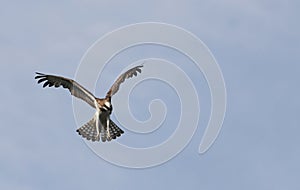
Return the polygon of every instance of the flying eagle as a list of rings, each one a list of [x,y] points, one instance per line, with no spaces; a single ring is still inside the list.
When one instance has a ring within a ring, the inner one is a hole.
[[[111,102],[111,98],[119,89],[121,83],[125,81],[125,80],[134,76],[141,72],[142,65],[130,69],[118,77],[107,93],[105,98],[97,98],[90,92],[74,80],[66,78],[59,76],[49,75],[37,72],[35,77],[38,81],[36,82],[40,83],[44,82],[43,88],[48,86],[51,87],[53,86],[57,88],[61,86],[68,89],[72,95],[86,102],[91,106],[96,109],[96,112],[92,119],[81,127],[76,130],[80,135],[88,140],[99,141],[101,136],[102,142],[109,141],[115,139],[125,132],[117,126],[110,118],[111,113],[113,108]]]

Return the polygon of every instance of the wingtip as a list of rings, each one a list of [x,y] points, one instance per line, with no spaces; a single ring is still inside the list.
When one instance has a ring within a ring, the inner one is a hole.
[[[35,72],[36,76],[33,78],[37,79],[41,78],[46,75],[44,74],[39,72]]]
[[[142,64],[136,67],[137,68],[137,72],[141,73],[142,71],[142,67],[144,67],[143,63],[144,65],[144,61]],[[136,73],[135,76],[137,75]]]
[[[35,72],[36,75],[46,75],[44,74],[39,72]]]
[[[144,67],[145,60],[143,63],[135,67],[134,70],[135,68],[137,72],[141,73],[142,69],[142,67]],[[135,75],[136,77],[136,74]]]

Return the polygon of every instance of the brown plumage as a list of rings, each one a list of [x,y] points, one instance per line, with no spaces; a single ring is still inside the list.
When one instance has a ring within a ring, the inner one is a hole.
[[[47,75],[42,73],[36,72],[37,76],[35,76],[39,83],[43,83],[43,88],[48,86],[49,87],[53,86],[57,88],[61,86],[68,89],[72,95],[86,102],[91,106],[97,110],[93,118],[83,126],[76,130],[80,135],[88,140],[97,141],[102,140],[103,142],[108,141],[115,139],[125,132],[117,126],[111,119],[110,121],[110,115],[112,112],[111,97],[119,90],[120,84],[124,82],[125,80],[134,76],[141,72],[142,65],[130,69],[118,77],[107,93],[105,98],[97,98],[90,92],[74,80],[59,76],[51,75]]]

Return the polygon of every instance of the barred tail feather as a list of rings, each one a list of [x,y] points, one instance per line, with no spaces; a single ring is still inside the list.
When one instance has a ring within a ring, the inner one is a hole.
[[[91,120],[84,125],[75,131],[84,138],[88,139],[86,140],[99,141],[100,139],[100,138],[98,134],[97,133],[96,123],[96,119],[94,116]]]
[[[116,139],[116,138],[121,136],[124,132],[124,131],[117,126],[111,119],[110,121],[110,126],[109,130],[111,138],[112,139]]]
[[[99,128],[100,135],[97,135],[96,120],[96,119],[94,116],[91,120],[84,125],[75,131],[80,135],[88,140],[97,141],[99,141],[101,136],[101,141],[103,142],[107,141],[111,141],[111,140],[121,136],[124,132],[124,131],[117,126],[111,119],[109,122],[109,135],[107,132],[106,128],[101,125],[100,126],[100,130]]]

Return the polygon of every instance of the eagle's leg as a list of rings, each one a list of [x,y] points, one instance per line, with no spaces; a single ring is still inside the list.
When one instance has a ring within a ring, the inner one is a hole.
[[[108,117],[106,121],[107,121],[107,126],[106,124],[107,128],[106,127],[107,131],[107,140],[110,141],[111,139],[109,128],[110,126],[110,122],[109,124],[110,120]]]

